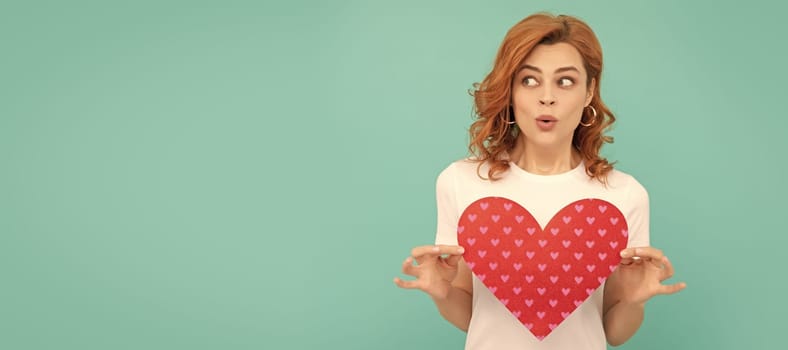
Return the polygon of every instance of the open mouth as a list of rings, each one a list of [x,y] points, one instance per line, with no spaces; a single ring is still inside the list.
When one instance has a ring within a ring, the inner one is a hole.
[[[554,117],[550,115],[541,115],[536,118],[536,122],[538,127],[543,131],[549,131],[553,129],[556,124],[558,120]]]

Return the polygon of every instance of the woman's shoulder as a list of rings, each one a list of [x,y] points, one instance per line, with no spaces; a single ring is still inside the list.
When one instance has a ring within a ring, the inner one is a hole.
[[[464,179],[471,177],[475,177],[479,174],[486,174],[488,165],[471,157],[467,157],[465,158],[456,159],[447,164],[440,172],[437,178],[438,183],[453,183],[465,181]]]
[[[608,181],[612,182],[623,183],[629,182],[634,180],[636,181],[635,177],[631,174],[620,169],[614,167],[606,174]]]
[[[645,187],[634,175],[616,168],[614,168],[607,173],[607,181],[608,185],[629,192],[630,196],[641,200],[648,200],[648,193]]]
[[[441,176],[453,175],[454,176],[464,174],[476,174],[477,172],[486,173],[489,166],[487,162],[480,161],[473,157],[468,157],[464,158],[456,159],[452,161],[444,168],[440,172]]]

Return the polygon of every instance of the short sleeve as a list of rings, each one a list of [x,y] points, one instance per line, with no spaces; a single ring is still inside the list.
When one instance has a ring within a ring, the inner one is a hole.
[[[649,219],[650,221],[649,196],[646,190],[633,176],[630,180],[630,187],[627,206],[629,209],[626,217],[629,229],[628,247],[634,247],[649,246],[650,242]]]
[[[456,198],[456,177],[454,163],[442,171],[439,175],[436,182],[437,225],[435,244],[448,245],[457,245],[457,228],[459,216]]]

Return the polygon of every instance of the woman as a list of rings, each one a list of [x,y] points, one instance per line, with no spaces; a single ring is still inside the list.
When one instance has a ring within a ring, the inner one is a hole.
[[[413,280],[394,279],[400,288],[423,290],[432,298],[442,316],[457,327],[467,332],[466,349],[606,349],[606,343],[616,346],[625,343],[641,326],[646,302],[655,295],[675,293],[686,287],[684,283],[665,285],[661,282],[673,276],[673,267],[660,250],[649,246],[649,205],[647,192],[633,177],[615,169],[599,152],[603,144],[613,139],[602,134],[616,119],[602,101],[599,88],[602,69],[602,51],[596,36],[585,23],[574,17],[536,14],[524,19],[509,30],[499,50],[492,70],[473,92],[477,119],[470,128],[472,158],[454,162],[437,177],[438,223],[436,245],[415,247],[402,266],[403,273],[417,278]],[[481,197],[505,197],[523,206],[543,226],[562,208],[579,199],[594,198],[605,200],[619,209],[628,224],[628,237],[618,265],[611,266],[612,273],[581,303],[546,337],[536,337],[505,305],[507,300],[501,299],[472,272],[462,255],[470,246],[458,246],[458,223],[464,210]]]

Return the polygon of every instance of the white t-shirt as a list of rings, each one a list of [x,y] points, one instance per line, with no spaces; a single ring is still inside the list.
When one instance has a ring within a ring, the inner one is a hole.
[[[565,173],[554,175],[539,175],[527,172],[512,163],[497,181],[482,180],[477,174],[478,163],[468,160],[459,160],[448,166],[437,178],[436,186],[438,217],[436,244],[458,245],[457,228],[460,215],[473,202],[480,198],[494,196],[505,197],[518,203],[530,212],[541,226],[545,227],[554,215],[567,205],[577,200],[588,198],[603,199],[615,205],[625,217],[629,228],[628,246],[649,246],[649,203],[647,191],[634,177],[615,169],[608,172],[608,187],[587,175],[583,163]],[[602,320],[603,295],[604,283],[548,336],[541,342],[511,313],[477,277],[473,276],[472,315],[467,335],[465,348],[471,350],[541,349],[606,350],[606,341]],[[478,172],[486,178],[489,167],[485,163]]]

